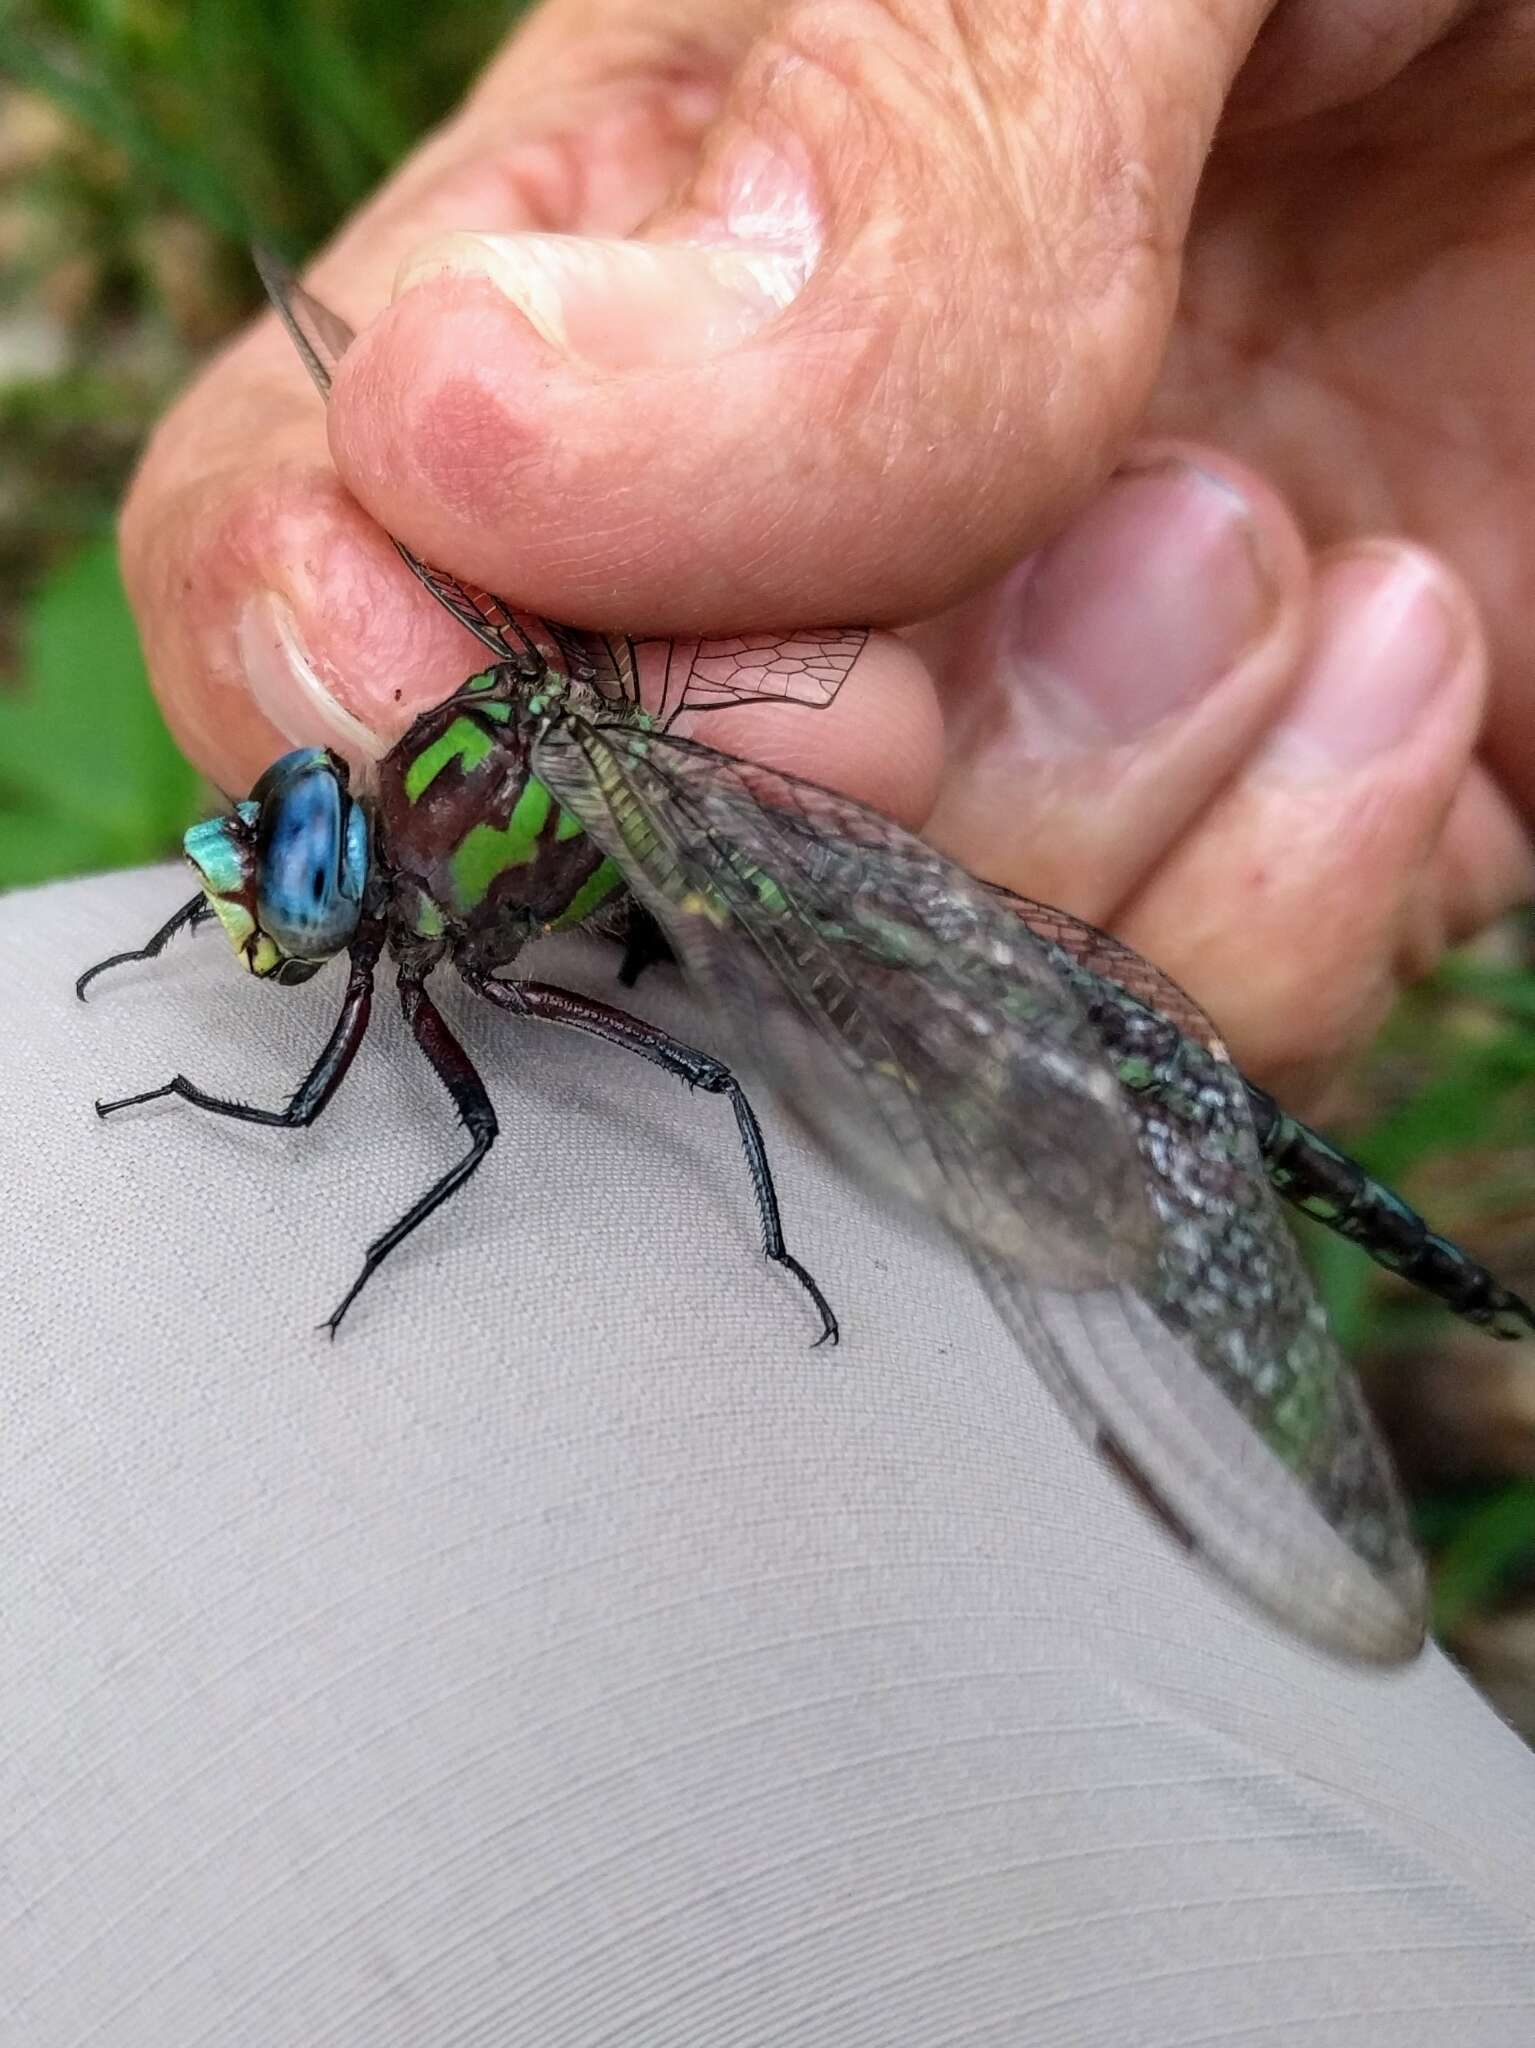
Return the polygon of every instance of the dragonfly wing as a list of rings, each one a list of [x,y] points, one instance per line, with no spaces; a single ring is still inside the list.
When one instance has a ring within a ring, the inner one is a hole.
[[[989,884],[992,896],[1105,989],[1088,987],[1087,1002],[1112,1058],[1140,1067],[1142,1084],[1128,1092],[1154,1197],[1166,1230],[1161,1262],[1160,1319],[1185,1332],[1201,1370],[1222,1401],[1278,1454],[1281,1474],[1296,1473],[1333,1528],[1401,1594],[1403,1613],[1417,1618],[1402,1633],[1407,1653],[1416,1648],[1427,1591],[1391,1468],[1353,1375],[1337,1352],[1290,1231],[1284,1226],[1253,1127],[1248,1084],[1233,1064],[1210,1018],[1178,984],[1120,940],[1055,908]],[[1232,1416],[1217,1410],[1207,1428],[1217,1438]],[[1141,1463],[1148,1475],[1156,1463],[1155,1445],[1142,1444]],[[1168,1054],[1168,1023],[1182,1037]],[[1127,1006],[1111,999],[1117,989],[1132,998]]]
[[[632,638],[560,627],[576,660],[584,660],[601,695],[611,704],[625,703],[644,710],[665,729],[683,712],[695,713],[761,702],[791,702],[819,708],[831,703],[869,641],[868,629],[809,629],[787,634],[764,632],[709,639]]]
[[[560,625],[552,627],[570,673],[587,682],[605,702],[617,708],[623,706],[640,707],[642,703],[636,645],[628,636],[602,633]]]
[[[1209,1347],[1170,1328],[1164,1302],[1149,1297],[1043,1294],[1030,1301],[994,1262],[986,1283],[997,1309],[1068,1412],[1174,1534],[1294,1632],[1330,1652],[1371,1662],[1399,1663],[1420,1652],[1426,1629],[1427,1584],[1392,1474],[1355,1381],[1324,1327],[1290,1331],[1282,1351],[1264,1354],[1297,1406],[1311,1400],[1300,1458],[1230,1399],[1209,1370]]]
[[[676,942],[706,997],[751,1031],[780,1088],[840,1156],[975,1239],[1072,1286],[1144,1276],[1155,1257],[1155,1221],[1136,1172],[1134,1129],[1090,1027],[1025,927],[993,910],[976,884],[917,840],[839,798],[688,741],[570,718],[536,744],[534,770],[614,857]],[[848,836],[862,824],[878,832],[883,860]],[[865,1085],[850,1097],[849,1071]]]
[[[1173,979],[1118,938],[1061,909],[1040,902],[994,884],[986,884],[989,891],[1029,925],[1038,937],[1063,949],[1090,972],[1114,984],[1172,1021],[1183,1034],[1224,1056],[1224,1046],[1211,1019]]]
[[[1034,1307],[1058,1338],[1053,1355],[1070,1357],[1080,1393],[1103,1420],[1112,1441],[1165,1512],[1289,1625],[1331,1648],[1382,1661],[1404,1660],[1420,1648],[1426,1623],[1427,1586],[1395,1477],[1355,1377],[1337,1347],[1264,1169],[1241,1075],[1226,1061],[1192,1044],[1184,1054],[1183,1087],[1129,1098],[1147,1184],[1161,1224],[1157,1285],[1125,1314],[1105,1321],[1098,1306],[1053,1297]],[[1007,1288],[992,1285],[1006,1321],[1020,1320]]]
[[[1188,1109],[1139,1105],[1115,1075],[1096,1028],[1036,934],[1008,903],[897,826],[828,791],[671,736],[567,719],[538,742],[536,772],[624,870],[631,888],[659,920],[697,987],[801,1119],[854,1170],[933,1213],[961,1242],[1004,1320],[1067,1411],[1184,1538],[1295,1630],[1344,1654],[1388,1661],[1412,1655],[1423,1639],[1424,1582],[1389,1468],[1269,1192],[1234,1071],[1217,1061]]]
[[[328,399],[333,372],[355,337],[355,332],[343,319],[310,295],[284,263],[271,252],[259,246],[252,249],[253,262],[272,304],[322,395]]]

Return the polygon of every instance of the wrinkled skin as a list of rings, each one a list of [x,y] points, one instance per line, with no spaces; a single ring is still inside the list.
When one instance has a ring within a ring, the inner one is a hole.
[[[858,0],[551,0],[515,35],[466,103],[314,267],[313,287],[365,330],[339,374],[328,423],[271,320],[226,352],[163,423],[124,516],[126,573],[168,716],[196,760],[229,787],[297,741],[375,752],[477,663],[471,644],[401,569],[374,520],[433,561],[558,618],[676,634],[822,620],[924,625],[875,644],[830,713],[737,714],[709,736],[866,798],[995,880],[1114,926],[1197,994],[1251,1070],[1305,1109],[1404,981],[1532,888],[1535,458],[1535,7],[1448,0],[1170,0],[1162,7]],[[552,312],[546,243],[430,239],[531,229],[643,238],[649,258],[595,250]]]

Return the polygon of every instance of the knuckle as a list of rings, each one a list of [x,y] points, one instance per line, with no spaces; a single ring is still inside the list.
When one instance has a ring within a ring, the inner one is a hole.
[[[812,154],[829,214],[826,234],[838,253],[836,320],[845,354],[834,365],[850,404],[925,392],[920,431],[958,398],[992,407],[1000,419],[1026,419],[1042,456],[1079,465],[1084,444],[1109,452],[1129,429],[1153,380],[1175,301],[1182,228],[1182,171],[1152,153],[1161,125],[1115,31],[1039,1],[1019,8],[1001,33],[954,3],[914,16],[880,0],[792,0],[748,60],[739,101],[753,127],[785,127]],[[814,332],[813,301],[801,317]]]

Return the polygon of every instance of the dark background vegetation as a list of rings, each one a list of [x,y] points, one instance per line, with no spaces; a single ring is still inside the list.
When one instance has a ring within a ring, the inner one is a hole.
[[[0,889],[168,856],[207,794],[169,741],[154,709],[116,574],[113,511],[145,432],[196,362],[257,303],[244,246],[257,233],[295,257],[322,238],[452,101],[516,10],[475,0],[168,0],[14,0],[0,15]],[[1434,1561],[1438,1629],[1523,1732],[1535,1740],[1535,1346],[1496,1346],[1390,1282],[1347,1246],[1310,1239],[1335,1319],[1367,1379],[1417,1499],[1421,1533]],[[1516,918],[1402,1004],[1334,1127],[1344,1141],[1517,1287],[1535,1286],[1535,925]]]

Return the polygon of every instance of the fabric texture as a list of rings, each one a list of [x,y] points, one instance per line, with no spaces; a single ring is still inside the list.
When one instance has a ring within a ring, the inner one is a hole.
[[[232,1124],[169,1100],[100,1124],[91,1101],[187,1075],[262,1104],[285,1101],[334,1019],[338,972],[289,993],[251,985],[214,932],[72,996],[79,968],[148,934],[188,892],[185,873],[163,868],[0,901],[0,1017],[9,1070],[0,1167],[8,1199],[0,1336],[0,2042],[34,2048],[996,2048],[1017,2043],[1143,2048],[1503,2048],[1535,2038],[1535,1762],[1437,1652],[1396,1673],[1350,1670],[1283,1638],[1185,1559],[1063,1422],[960,1260],[841,1181],[760,1101],[791,1240],[842,1316],[843,1346],[812,1351],[813,1308],[757,1251],[756,1214],[727,1106],[572,1033],[507,1020],[445,986],[442,1004],[493,1088],[503,1135],[482,1173],[372,1283],[334,1345],[318,1330],[373,1237],[462,1145],[449,1103],[399,1026],[388,984],[354,1074],[318,1125],[298,1135]],[[538,973],[616,999],[611,952],[576,938],[539,950]],[[637,1011],[709,1044],[675,974],[658,971],[634,993]]]

